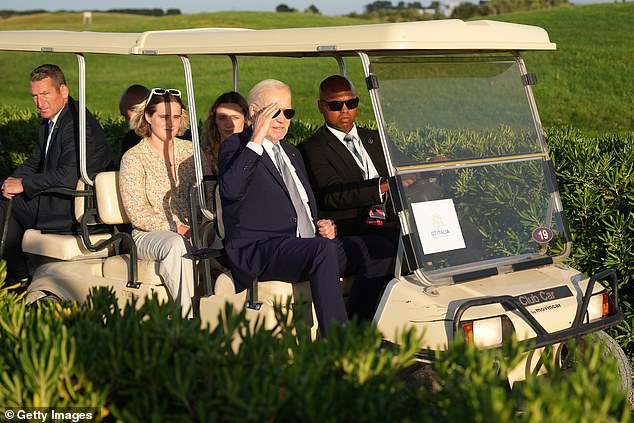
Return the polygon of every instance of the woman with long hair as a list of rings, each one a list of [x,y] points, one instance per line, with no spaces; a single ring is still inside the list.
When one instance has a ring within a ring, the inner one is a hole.
[[[249,125],[248,118],[248,104],[242,95],[234,91],[230,91],[222,94],[218,97],[209,110],[208,116],[204,124],[201,143],[201,147],[210,166],[213,172],[217,173],[217,163],[218,151],[221,143],[226,139],[235,133],[240,133]]]

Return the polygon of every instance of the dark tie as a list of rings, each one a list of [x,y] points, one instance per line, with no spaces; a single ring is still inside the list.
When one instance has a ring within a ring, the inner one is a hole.
[[[349,149],[357,160],[360,167],[363,173],[365,178],[367,177],[365,167],[364,169],[365,162],[364,164],[363,158],[360,152],[357,148],[352,135],[346,134],[343,139]]]
[[[49,139],[53,130],[54,126],[54,122],[50,119],[47,123],[47,125],[45,133],[45,153],[44,157],[46,157],[50,146],[50,141]]]
[[[299,193],[298,189],[291,172],[281,154],[279,144],[273,144],[273,149],[274,155],[279,171],[286,186],[297,216],[297,225],[300,238],[313,238],[315,235],[315,231],[314,226],[310,219],[304,203]]]

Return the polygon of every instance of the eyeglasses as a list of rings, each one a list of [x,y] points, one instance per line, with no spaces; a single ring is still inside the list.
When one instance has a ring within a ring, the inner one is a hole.
[[[359,102],[359,97],[354,98],[343,101],[331,101],[319,100],[323,103],[325,103],[330,111],[342,111],[344,104],[350,110],[357,109]]]
[[[169,94],[173,95],[177,97],[181,97],[181,91],[177,89],[169,88],[170,89],[158,88],[152,88],[149,96],[147,101],[148,105],[153,95],[157,95],[162,96],[168,94]]]
[[[293,109],[278,109],[272,117],[272,119],[273,119],[277,118],[280,114],[281,111],[283,113],[285,118],[289,120],[293,118],[295,114],[295,110]]]

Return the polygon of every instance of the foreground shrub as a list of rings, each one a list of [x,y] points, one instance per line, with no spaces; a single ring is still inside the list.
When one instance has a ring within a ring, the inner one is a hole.
[[[291,421],[322,422],[351,421],[522,421],[629,421],[629,406],[608,363],[601,359],[599,349],[593,346],[565,378],[552,368],[553,378],[532,378],[510,390],[503,375],[506,369],[518,361],[523,348],[511,342],[501,350],[478,350],[459,342],[437,357],[434,370],[418,381],[401,377],[413,363],[419,340],[411,333],[401,335],[398,348],[385,346],[375,326],[353,324],[333,330],[327,339],[308,342],[308,329],[299,322],[291,322],[278,306],[279,325],[267,331],[259,323],[251,330],[242,313],[227,311],[229,318],[211,332],[201,328],[198,321],[182,320],[174,304],[162,305],[151,299],[137,309],[131,304],[120,310],[111,291],[93,291],[85,305],[49,304],[32,307],[16,301],[15,296],[0,288],[0,404],[6,407],[99,407],[98,419],[132,422],[159,421]],[[238,349],[233,346],[234,336],[242,341]]]

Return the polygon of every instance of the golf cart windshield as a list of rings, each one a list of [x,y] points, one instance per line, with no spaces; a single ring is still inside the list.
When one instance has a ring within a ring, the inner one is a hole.
[[[505,266],[512,267],[550,262],[550,258],[564,258],[569,248],[567,231],[551,165],[527,84],[530,78],[525,73],[521,59],[509,55],[486,57],[385,57],[372,59],[371,68],[378,81],[379,112],[383,120],[383,135],[396,176],[393,194],[405,233],[405,248],[412,263],[431,282],[456,281],[500,271]]]

